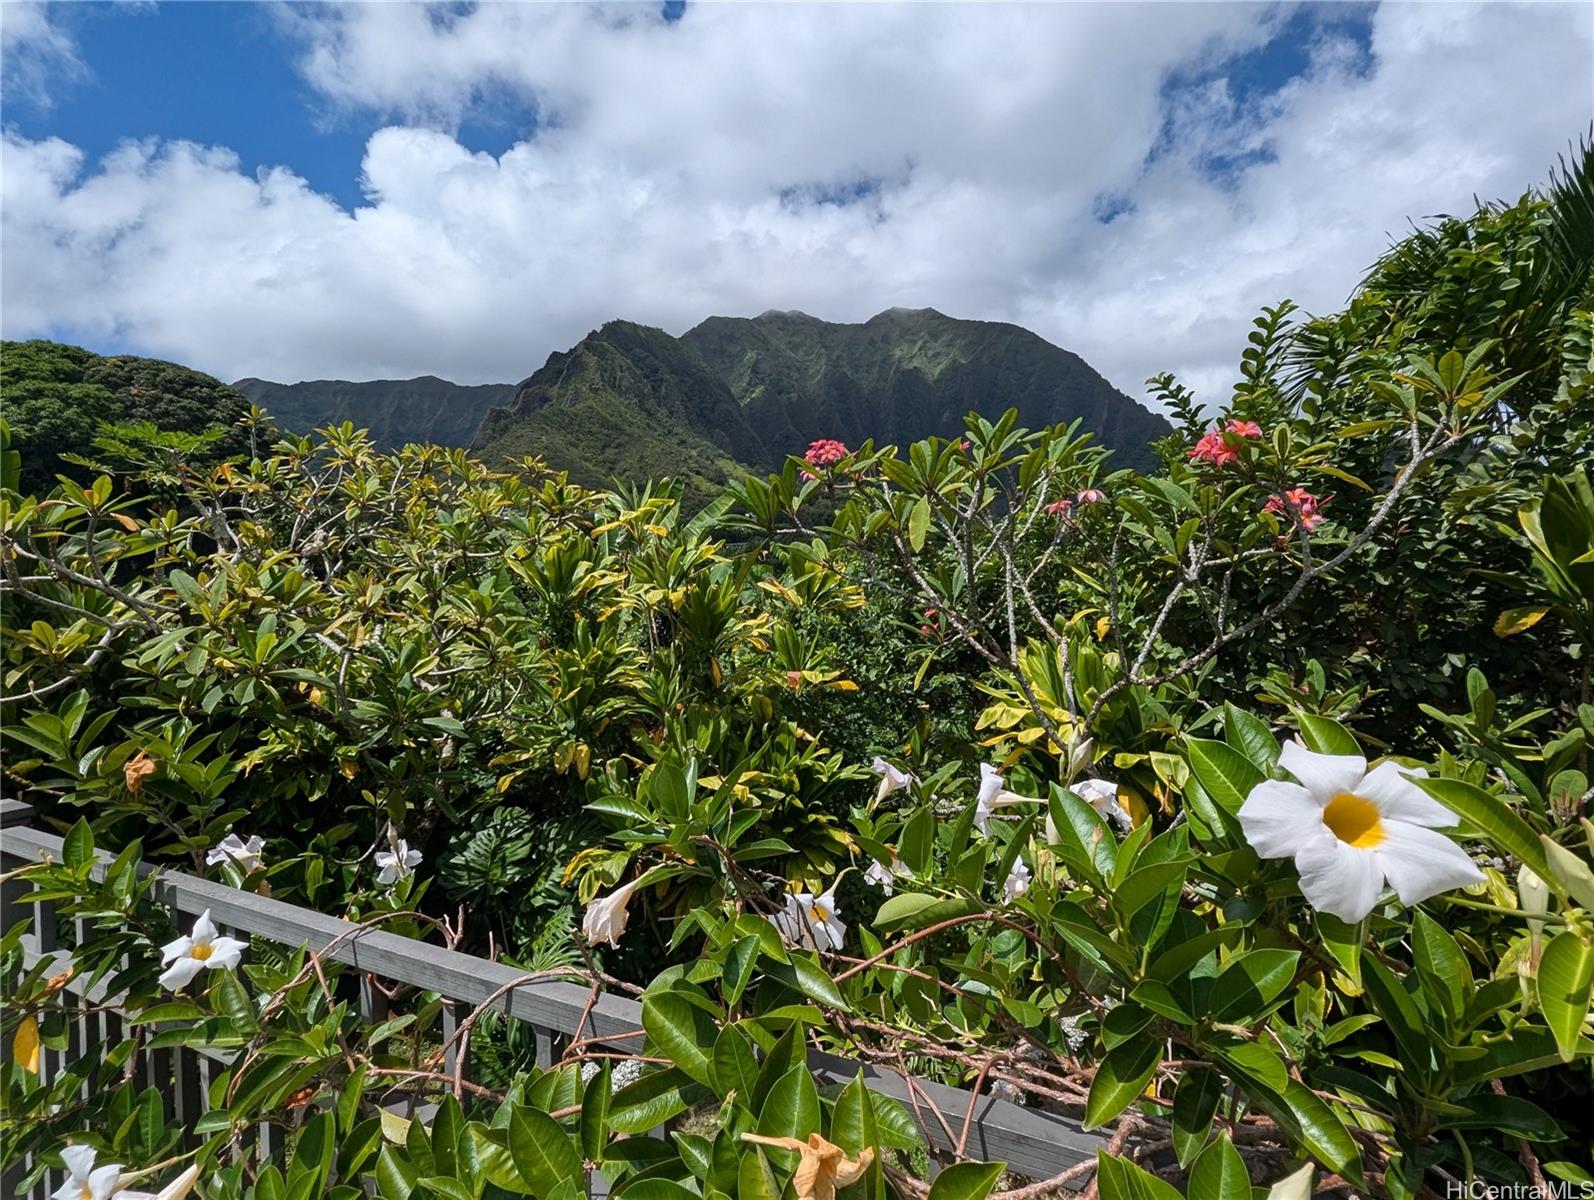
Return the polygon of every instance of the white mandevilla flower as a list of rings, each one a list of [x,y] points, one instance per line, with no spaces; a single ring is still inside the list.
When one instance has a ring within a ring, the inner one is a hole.
[[[1118,786],[1109,781],[1096,778],[1087,778],[1068,785],[1068,790],[1085,800],[1104,819],[1109,820],[1125,831],[1133,827],[1133,820],[1130,814],[1118,801]],[[1045,825],[1045,832],[1048,843],[1056,843],[1060,840],[1059,833],[1049,811]]]
[[[976,802],[974,825],[981,833],[988,835],[990,822],[999,807],[1028,803],[1044,803],[1040,799],[1017,794],[1006,789],[1004,777],[990,764],[980,764],[980,785]]]
[[[114,1193],[111,1200],[184,1200],[188,1196],[199,1176],[199,1166],[190,1167],[158,1193],[128,1190],[120,1190]]]
[[[1118,802],[1118,785],[1098,778],[1087,778],[1070,785],[1070,790],[1088,802],[1097,813],[1127,832],[1133,824],[1131,814]]]
[[[641,881],[639,877],[630,883],[619,887],[606,897],[597,897],[589,904],[583,919],[583,933],[588,943],[595,944],[606,941],[616,948],[628,924],[628,902]]]
[[[870,769],[874,773],[882,777],[875,798],[877,803],[895,791],[907,788],[912,784],[917,782],[916,777],[899,769],[880,756],[874,758]]]
[[[167,968],[158,978],[162,985],[174,991],[183,988],[202,970],[232,969],[236,967],[247,944],[235,938],[220,936],[207,908],[197,919],[190,935],[176,939],[162,948],[162,965]]]
[[[419,852],[410,848],[405,840],[399,838],[391,851],[379,851],[375,856],[375,862],[379,870],[376,883],[384,886],[396,883],[400,878],[410,875],[421,862],[423,855]]]
[[[67,1180],[53,1195],[55,1200],[110,1200],[120,1179],[122,1169],[120,1164],[109,1164],[95,1168],[96,1152],[93,1147],[78,1144],[65,1147],[61,1152],[61,1157],[68,1174]]]
[[[1303,895],[1312,907],[1349,922],[1359,922],[1374,909],[1387,879],[1402,902],[1411,905],[1447,890],[1484,882],[1483,873],[1459,846],[1435,830],[1457,825],[1456,816],[1409,781],[1427,772],[1385,761],[1369,772],[1363,757],[1318,754],[1293,741],[1284,745],[1279,762],[1299,783],[1269,780],[1254,786],[1237,814],[1247,841],[1264,858],[1294,857]]]
[[[1010,903],[1027,891],[1031,883],[1032,877],[1030,870],[1021,859],[1015,861],[1003,885],[1003,895],[1004,901]]]
[[[791,893],[786,896],[784,910],[771,919],[786,942],[822,951],[839,950],[843,944],[846,927],[840,919],[839,909],[835,901],[834,884],[830,890],[817,896],[804,892]]]
[[[207,853],[206,864],[214,866],[231,861],[245,877],[264,866],[261,854],[264,844],[263,837],[253,835],[246,841],[235,833],[231,833]]]
[[[899,878],[914,879],[914,874],[900,858],[893,853],[889,867],[876,860],[872,860],[862,875],[865,882],[879,886],[887,897],[894,895],[894,879]]]

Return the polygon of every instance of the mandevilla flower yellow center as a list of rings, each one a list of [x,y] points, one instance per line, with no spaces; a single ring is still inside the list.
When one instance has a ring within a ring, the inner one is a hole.
[[[1372,802],[1352,792],[1340,792],[1324,807],[1323,822],[1340,841],[1359,848],[1373,848],[1383,843],[1386,836],[1384,826],[1377,808]]]

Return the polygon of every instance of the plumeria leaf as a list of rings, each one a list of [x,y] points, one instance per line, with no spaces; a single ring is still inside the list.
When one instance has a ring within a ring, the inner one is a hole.
[[[1562,1062],[1570,1062],[1576,1053],[1581,1028],[1590,1016],[1591,987],[1594,983],[1594,945],[1578,932],[1566,928],[1545,947],[1539,966],[1537,986],[1540,1007],[1553,1034]]]

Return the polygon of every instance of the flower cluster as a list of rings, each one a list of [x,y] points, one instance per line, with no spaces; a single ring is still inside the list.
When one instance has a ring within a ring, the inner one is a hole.
[[[1302,488],[1292,488],[1283,494],[1271,497],[1263,507],[1262,512],[1288,518],[1292,515],[1298,518],[1301,527],[1308,532],[1314,531],[1325,519],[1320,510],[1332,497],[1318,497]]]
[[[840,441],[835,439],[822,438],[812,442],[803,456],[807,462],[818,467],[827,467],[843,460],[850,454],[848,447]]]
[[[1213,430],[1203,435],[1189,453],[1191,461],[1205,461],[1220,467],[1236,461],[1244,439],[1260,439],[1264,435],[1261,427],[1254,421],[1230,419],[1221,430]]]

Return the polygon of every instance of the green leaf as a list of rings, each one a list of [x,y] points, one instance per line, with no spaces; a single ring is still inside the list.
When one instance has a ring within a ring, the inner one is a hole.
[[[1571,896],[1578,906],[1594,914],[1594,871],[1573,853],[1546,835],[1539,835],[1548,865],[1566,895]]]
[[[805,1063],[792,1068],[777,1080],[765,1099],[759,1114],[758,1132],[766,1136],[786,1136],[802,1139],[819,1130],[820,1113],[819,1100],[812,1074]]]
[[[1191,1168],[1187,1194],[1188,1200],[1251,1200],[1251,1183],[1245,1164],[1226,1133],[1220,1133],[1219,1137],[1198,1156]]]
[[[1172,1134],[1176,1156],[1181,1166],[1187,1169],[1207,1142],[1216,1110],[1224,1089],[1223,1081],[1218,1072],[1208,1069],[1190,1069],[1179,1081],[1175,1091],[1172,1115]]]
[[[789,963],[770,962],[766,967],[767,976],[782,982],[823,1005],[845,1011],[850,1007],[828,972],[820,965],[815,952],[792,950]]]
[[[752,1153],[743,1154],[741,1158],[737,1190],[738,1200],[781,1200],[782,1189],[775,1177],[767,1158],[762,1149],[755,1147]]]
[[[1297,710],[1294,714],[1298,723],[1302,738],[1308,748],[1317,753],[1323,754],[1362,757],[1363,752],[1355,737],[1340,723],[1331,719]]]
[[[212,993],[212,997],[238,1033],[247,1037],[257,1031],[259,1027],[256,1011],[243,987],[231,972],[220,972]]]
[[[931,864],[936,825],[936,819],[932,807],[926,806],[920,808],[907,820],[900,835],[898,852],[901,860],[915,875],[922,877],[928,872]]]
[[[1370,956],[1365,960],[1364,983],[1368,1000],[1387,1025],[1401,1051],[1401,1056],[1409,1071],[1426,1073],[1431,1069],[1435,1047],[1430,1039],[1423,1017],[1403,982],[1375,957]]]
[[[1559,1125],[1546,1111],[1527,1100],[1513,1096],[1482,1092],[1454,1102],[1469,1110],[1465,1115],[1445,1116],[1440,1118],[1439,1127],[1451,1129],[1482,1129],[1541,1142],[1556,1142],[1566,1135]]]
[[[1471,969],[1458,943],[1443,927],[1419,909],[1415,914],[1413,942],[1414,961],[1425,995],[1452,1020],[1458,1019],[1465,1013],[1472,989]]]
[[[1247,756],[1226,743],[1202,738],[1185,738],[1185,745],[1192,771],[1210,798],[1231,815],[1237,812],[1253,788],[1266,777]]]
[[[1514,856],[1542,879],[1549,882],[1555,881],[1538,837],[1522,819],[1499,799],[1475,785],[1457,779],[1413,778],[1419,787],[1477,829],[1500,849]]]
[[[726,1005],[735,1006],[741,997],[754,969],[759,949],[759,939],[753,935],[746,935],[731,944],[727,951],[720,986]]]
[[[1209,999],[1212,1020],[1219,1022],[1245,1023],[1260,1015],[1272,1001],[1278,997],[1293,979],[1299,960],[1299,952],[1276,949],[1258,949],[1235,955],[1215,980]]]
[[[1176,1188],[1132,1163],[1108,1154],[1105,1149],[1098,1151],[1097,1180],[1101,1200],[1183,1200]]]
[[[685,995],[677,991],[664,990],[643,995],[642,1024],[652,1042],[683,1071],[696,1082],[711,1086],[713,1082],[710,1053],[718,1035],[718,1029],[712,1017]]]
[[[1581,1026],[1589,1018],[1591,987],[1594,983],[1594,946],[1569,928],[1554,938],[1545,948],[1540,962],[1537,981],[1540,1007],[1553,1035],[1562,1062],[1570,1062],[1576,1053]]]
[[[598,1071],[588,1083],[583,1095],[578,1127],[583,1159],[601,1163],[608,1134],[608,1118],[612,1095],[612,1060],[604,1058]]]
[[[91,863],[94,857],[94,844],[92,830],[86,818],[80,818],[70,829],[64,839],[62,851],[64,865],[73,870],[79,870]]]
[[[704,1095],[706,1091],[678,1068],[671,1067],[661,1071],[650,1071],[615,1094],[611,1100],[609,1122],[611,1131],[617,1133],[642,1133],[650,1130],[682,1112]]]
[[[1092,1082],[1085,1109],[1083,1128],[1087,1130],[1099,1127],[1112,1120],[1141,1096],[1161,1061],[1162,1041],[1150,1036],[1127,1041],[1111,1050],[1102,1061]]]
[[[614,1194],[615,1200],[678,1200],[700,1200],[698,1193],[674,1181],[657,1177],[638,1178],[620,1187]]]
[[[878,932],[911,932],[926,928],[944,921],[981,911],[983,906],[972,897],[962,896],[941,897],[916,892],[898,894],[886,900],[875,915],[874,926]]]
[[[929,1194],[929,1200],[985,1200],[1005,1167],[1004,1162],[960,1162],[946,1168],[933,1181]]]
[[[873,1105],[861,1069],[857,1076],[848,1083],[836,1100],[833,1108],[829,1139],[844,1150],[849,1157],[856,1158],[861,1151],[879,1144],[879,1134]]]
[[[913,551],[917,552],[923,549],[931,517],[931,507],[928,497],[920,497],[911,510],[908,523],[908,542]]]
[[[1225,701],[1223,708],[1223,724],[1225,740],[1230,746],[1239,751],[1261,771],[1269,771],[1276,763],[1280,753],[1280,745],[1270,725],[1261,719]]]
[[[535,1196],[547,1198],[562,1182],[578,1183],[582,1182],[583,1161],[569,1135],[547,1114],[533,1108],[519,1107],[511,1112],[508,1133],[508,1147],[517,1172]]]
[[[716,1092],[722,1098],[727,1098],[734,1092],[744,1104],[750,1104],[757,1082],[758,1066],[746,1035],[734,1026],[728,1025],[720,1031],[714,1045],[712,1063]]]

